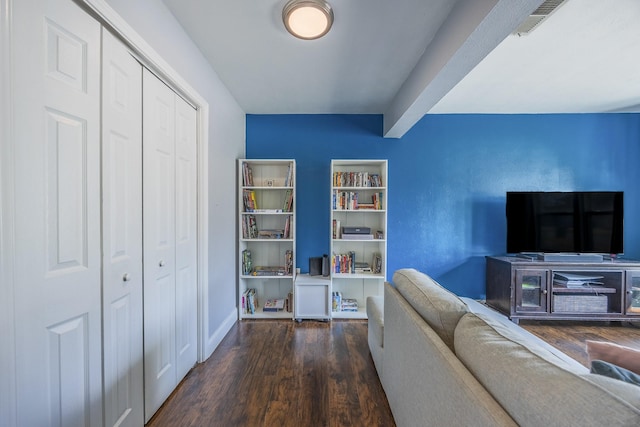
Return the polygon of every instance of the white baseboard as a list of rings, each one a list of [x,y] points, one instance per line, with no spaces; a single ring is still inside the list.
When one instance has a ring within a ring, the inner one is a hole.
[[[209,358],[213,352],[215,350],[234,324],[235,324],[238,319],[238,313],[237,308],[234,308],[225,319],[223,322],[209,338],[207,341],[206,346],[204,358],[201,362],[202,362]]]

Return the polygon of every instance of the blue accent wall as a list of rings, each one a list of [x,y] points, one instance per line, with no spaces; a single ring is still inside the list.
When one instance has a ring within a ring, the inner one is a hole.
[[[625,192],[625,258],[640,258],[640,114],[551,114],[547,115],[427,115],[400,139],[382,139],[382,115],[246,115],[246,158],[294,158],[297,164],[297,265],[304,272],[308,271],[308,258],[329,252],[330,159],[388,159],[388,280],[398,268],[411,267],[426,272],[452,291],[475,298],[485,298],[485,255],[504,254],[506,246],[505,192],[511,190],[534,191],[576,191],[613,190]]]

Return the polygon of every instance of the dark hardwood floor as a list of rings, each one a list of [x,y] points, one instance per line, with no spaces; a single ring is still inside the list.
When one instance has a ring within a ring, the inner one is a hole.
[[[565,353],[585,366],[589,367],[585,341],[590,340],[611,342],[640,350],[640,323],[620,322],[594,322],[560,321],[547,320],[543,321],[529,320],[521,320],[519,325]]]
[[[333,321],[329,323],[306,321],[298,324],[290,321],[241,321],[234,326],[210,358],[192,370],[148,424],[149,427],[172,426],[297,426],[395,426],[387,401],[368,349],[366,321]]]
[[[307,321],[300,323],[284,321],[243,321],[236,324],[208,360],[191,371],[148,424],[149,427],[174,426],[249,426],[253,427],[266,426],[395,426],[392,416],[368,349],[366,321],[333,321],[329,323]],[[640,349],[640,324],[609,322],[583,322],[529,321],[521,320],[520,325],[587,366],[585,343],[587,339],[612,342]]]

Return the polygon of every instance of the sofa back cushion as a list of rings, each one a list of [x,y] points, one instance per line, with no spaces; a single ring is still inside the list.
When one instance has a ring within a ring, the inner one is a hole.
[[[588,373],[587,369],[581,366],[577,369],[564,361],[533,340],[481,314],[469,313],[460,320],[455,332],[455,350],[458,357],[473,374],[516,421],[520,426],[539,426],[543,425],[564,426],[584,425],[585,420],[591,425],[618,425],[623,426],[640,425],[640,387],[602,376]]]
[[[414,269],[401,269],[394,272],[393,280],[395,287],[407,301],[440,337],[453,351],[454,330],[461,317],[468,312],[467,306],[457,296],[441,286],[427,275]]]

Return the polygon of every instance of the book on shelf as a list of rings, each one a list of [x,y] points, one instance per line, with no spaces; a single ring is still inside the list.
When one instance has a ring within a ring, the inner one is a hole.
[[[290,162],[287,169],[287,172],[284,184],[285,187],[289,187],[293,186],[293,170],[292,165]]]
[[[258,238],[259,234],[257,226],[256,219],[255,215],[242,215],[242,228],[243,238],[247,238],[252,239]]]
[[[359,210],[375,210],[377,209],[375,204],[373,203],[358,203],[357,208]]]
[[[244,249],[242,252],[242,273],[243,275],[247,275],[251,274],[253,270],[252,265],[251,253],[249,249]]]
[[[334,253],[332,256],[332,267],[334,273],[355,273],[355,266],[356,254],[353,250],[349,252],[344,254],[338,254]]]
[[[372,265],[372,273],[374,274],[378,274],[382,273],[382,258],[380,253],[375,253],[373,254]]]
[[[286,250],[285,255],[285,267],[284,265],[285,270],[285,274],[290,275],[294,274],[293,273],[293,251],[291,250]]]
[[[285,301],[285,310],[288,312],[293,312],[293,293],[291,292],[289,292]]]
[[[257,211],[258,207],[254,190],[244,189],[243,192],[243,199],[244,211],[247,212],[252,212]]]
[[[285,193],[285,195],[282,212],[290,212],[292,211],[293,203],[293,192],[291,189],[287,189]]]
[[[255,314],[256,307],[259,306],[257,297],[257,293],[256,289],[251,288],[245,290],[242,295],[241,304],[241,308],[243,313],[248,314]]]
[[[284,266],[256,266],[251,273],[251,275],[256,276],[286,276],[287,274],[286,270]]]
[[[355,262],[354,265],[354,272],[357,274],[362,274],[371,273],[372,271],[371,267],[368,263],[364,262]]]
[[[341,233],[340,220],[333,219],[332,226],[332,238],[335,239],[340,239],[341,237]]]
[[[290,215],[286,217],[285,221],[284,234],[284,238],[287,239],[291,238],[291,224],[292,216]]]
[[[280,213],[284,211],[281,209],[256,209],[258,208],[251,210],[251,212],[256,213]]]
[[[263,229],[258,232],[258,234],[259,238],[268,239],[280,239],[285,238],[285,230],[281,229]]]
[[[281,311],[284,309],[285,305],[285,299],[267,299],[264,304],[263,309],[264,312],[276,312]]]
[[[337,312],[341,311],[342,304],[341,306],[342,295],[341,292],[337,291],[333,291],[332,294],[332,310],[333,312]]]
[[[377,230],[374,235],[375,239],[381,240],[384,239],[384,232],[381,230]]]
[[[252,171],[250,165],[247,163],[242,163],[243,167],[243,186],[253,186],[253,180]]]

